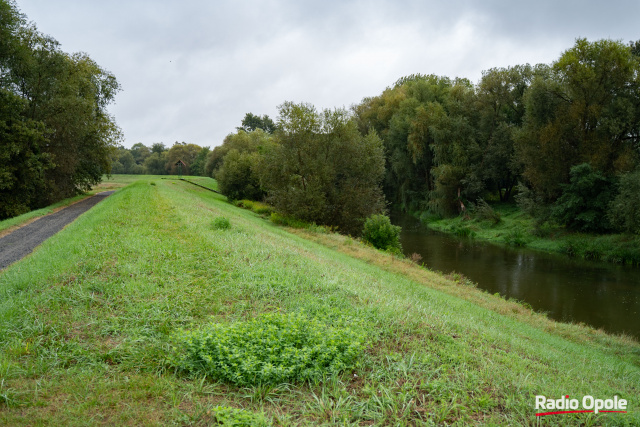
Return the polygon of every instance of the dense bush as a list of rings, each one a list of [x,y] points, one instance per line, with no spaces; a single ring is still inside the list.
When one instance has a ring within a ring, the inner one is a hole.
[[[400,235],[401,227],[392,225],[390,219],[384,215],[373,215],[365,221],[363,233],[363,239],[379,249],[401,253],[402,249],[400,241]]]
[[[326,376],[354,368],[358,358],[365,347],[364,336],[348,327],[334,327],[314,318],[310,318],[303,314],[292,314],[270,313],[247,321],[230,324],[214,324],[202,330],[181,332],[176,338],[177,344],[174,362],[178,367],[191,372],[205,374],[213,378],[229,382],[241,386],[261,385],[297,381],[317,381]]]
[[[619,191],[617,195],[609,205],[609,218],[612,224],[617,228],[631,234],[640,234],[640,168],[635,171],[622,175],[619,182],[618,189]]]
[[[609,232],[612,228],[607,216],[607,211],[614,194],[614,187],[612,181],[586,163],[572,167],[570,173],[570,183],[562,186],[562,194],[553,207],[552,213],[555,220],[571,229],[586,232]]]

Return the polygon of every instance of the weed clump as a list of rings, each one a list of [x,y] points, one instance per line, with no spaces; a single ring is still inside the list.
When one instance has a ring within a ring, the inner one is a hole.
[[[523,230],[517,228],[512,230],[511,230],[504,236],[504,240],[506,244],[518,247],[522,247],[526,246],[529,240],[526,234]]]
[[[202,374],[240,386],[249,386],[301,381],[319,381],[324,377],[355,368],[358,358],[365,348],[365,336],[349,327],[333,327],[315,318],[310,318],[302,314],[292,314],[270,313],[247,321],[230,324],[214,324],[205,329],[193,331],[183,331],[176,336],[174,365],[189,372]]]
[[[390,219],[384,215],[373,215],[364,222],[363,237],[364,240],[372,244],[375,248],[401,254],[402,253],[402,249],[400,241],[400,235],[401,227],[392,225]]]
[[[270,424],[263,415],[251,412],[246,410],[233,408],[225,406],[216,406],[212,411],[217,425],[239,427],[265,427],[270,425]]]
[[[452,225],[449,231],[459,237],[471,238],[475,237],[476,234],[474,230],[465,225],[457,224],[453,224],[455,225]]]
[[[226,230],[231,228],[231,224],[229,220],[225,217],[217,217],[213,220],[212,224],[212,228],[218,230]]]

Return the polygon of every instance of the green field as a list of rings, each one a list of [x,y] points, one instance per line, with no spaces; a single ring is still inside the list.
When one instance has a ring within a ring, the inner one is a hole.
[[[314,231],[281,228],[250,211],[228,204],[224,197],[182,181],[152,177],[113,176],[110,186],[126,185],[42,245],[33,254],[0,273],[0,425],[207,425],[226,420],[228,425],[539,425],[640,425],[640,344],[629,338],[612,336],[585,326],[556,323],[516,303],[480,291],[459,276],[444,277],[409,262],[366,247],[356,239]],[[281,365],[250,371],[240,378],[235,371],[220,373],[185,366],[184,354],[202,328],[218,328],[233,337],[230,348],[256,337],[269,336],[262,347],[247,347],[245,361],[272,351],[277,339],[298,349],[307,338],[321,341],[328,353],[340,353],[346,339],[357,357],[347,360],[343,369],[316,367],[282,382],[267,380]],[[551,398],[592,396],[606,400],[616,396],[628,400],[627,413],[552,415],[540,419],[534,406],[536,394]],[[263,319],[289,319],[296,334],[280,334]]]

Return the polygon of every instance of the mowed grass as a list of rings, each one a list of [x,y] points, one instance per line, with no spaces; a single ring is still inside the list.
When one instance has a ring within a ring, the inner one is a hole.
[[[482,292],[456,278],[451,280],[341,236],[301,231],[296,234],[272,224],[252,212],[234,207],[216,194],[181,181],[141,177],[115,193],[39,247],[32,255],[0,272],[0,425],[209,425],[221,419],[220,406],[244,410],[244,414],[262,414],[272,425],[537,425],[535,395],[610,398],[615,395],[628,400],[628,414],[581,414],[545,416],[544,425],[640,425],[640,345],[629,338],[610,336],[583,326],[558,324],[519,305]],[[367,336],[368,345],[356,368],[315,382],[240,386],[175,369],[171,361],[176,334],[214,323],[227,324],[257,318],[266,313],[299,314],[352,327]]]

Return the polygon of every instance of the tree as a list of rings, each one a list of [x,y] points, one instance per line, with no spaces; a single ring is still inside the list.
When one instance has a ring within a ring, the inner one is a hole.
[[[273,134],[276,130],[276,126],[274,122],[266,115],[261,117],[251,113],[247,113],[242,121],[242,126],[235,129],[238,131],[243,130],[246,132],[251,132],[258,129],[262,129],[264,131],[269,134]]]
[[[607,216],[608,207],[614,196],[614,183],[600,172],[593,169],[587,162],[573,167],[570,172],[570,183],[562,186],[563,192],[553,207],[552,214],[559,223],[575,230],[586,232],[607,232],[612,228]]]
[[[526,91],[531,83],[535,70],[529,65],[522,65],[513,67],[499,69],[495,68],[484,72],[477,89],[477,107],[479,114],[478,131],[478,142],[483,153],[482,160],[475,165],[475,174],[481,178],[486,189],[493,192],[497,192],[500,200],[505,201],[509,200],[515,186],[521,178],[522,170],[522,165],[515,155],[515,136],[522,125],[525,112],[523,100]]]
[[[122,146],[120,146],[112,164],[112,174],[144,174],[147,172],[144,166],[136,163],[133,150],[129,150]]]
[[[631,53],[637,57],[640,57],[640,40],[636,40],[638,41],[633,41],[629,42],[629,46],[631,50]]]
[[[133,168],[136,164],[134,157],[130,150],[123,147],[121,147],[119,151],[119,157],[118,161],[123,167],[123,173],[128,174],[132,173]]]
[[[145,159],[144,166],[145,169],[148,174],[157,175],[163,175],[167,174],[166,166],[168,161],[167,158],[167,152],[165,151],[160,152],[154,151]]]
[[[165,144],[160,142],[161,143],[153,143],[151,148],[151,152],[154,153],[161,154],[166,151],[167,151]]]
[[[220,192],[226,196],[231,200],[239,200],[243,199],[256,200],[262,200],[264,193],[261,188],[258,177],[255,171],[256,166],[259,161],[258,152],[240,152],[236,149],[232,149],[225,155],[223,164],[216,173],[215,177],[218,182]]]
[[[194,144],[188,144],[184,142],[181,143],[177,142],[167,151],[167,162],[165,166],[168,174],[177,174],[177,170],[176,163],[181,159],[187,166],[187,171],[183,170],[182,173],[186,175],[191,174],[191,167],[201,151],[202,151],[202,147]]]
[[[49,156],[41,150],[45,140],[43,133],[44,129],[41,123],[26,119],[19,114],[24,109],[24,100],[0,87],[0,139],[2,147],[0,151],[0,219],[9,218],[29,211],[37,199],[39,191],[46,187],[44,172],[53,167]]]
[[[210,147],[203,147],[198,153],[192,163],[190,167],[191,173],[192,175],[201,176],[207,176],[205,173],[205,168],[207,157],[210,152]]]
[[[5,106],[14,110],[3,110],[4,141],[10,142],[17,151],[5,157],[12,167],[1,167],[5,174],[3,182],[16,182],[24,171],[32,171],[30,186],[34,187],[29,198],[4,193],[5,198],[20,198],[30,210],[89,189],[101,180],[102,176],[110,171],[112,153],[121,137],[120,131],[106,109],[120,88],[114,76],[101,68],[85,54],[68,54],[61,51],[57,41],[38,32],[34,24],[28,24],[12,2],[0,0],[0,88]],[[11,193],[18,190],[16,186],[6,184],[0,191]]]
[[[428,206],[432,211],[442,215],[451,215],[465,212],[466,208],[464,200],[476,200],[485,189],[483,181],[473,166],[480,162],[483,154],[478,141],[477,123],[478,119],[475,107],[475,90],[468,80],[456,80],[451,87],[442,107],[446,113],[437,125],[433,127],[434,140],[432,145],[434,165],[432,171],[434,178],[434,189],[430,194]]]
[[[310,104],[286,102],[279,107],[278,130],[274,136],[274,145],[268,148],[259,166],[260,182],[267,192],[267,200],[280,212],[306,221],[337,226],[345,233],[359,234],[365,219],[375,213],[380,213],[384,208],[384,199],[380,186],[384,171],[384,159],[382,143],[374,131],[365,136],[360,135],[356,124],[344,109],[326,110],[320,113]]]
[[[212,172],[218,182],[220,191],[231,200],[241,199],[262,200],[264,196],[259,180],[257,168],[261,160],[262,153],[271,142],[271,136],[261,129],[249,132],[240,129],[236,134],[231,134],[226,137],[223,145],[215,148],[213,152],[209,154],[208,166],[216,163],[220,165]]]
[[[239,153],[248,152],[253,152],[258,150],[262,147],[269,144],[271,140],[271,135],[259,128],[248,132],[241,129],[237,133],[227,135],[224,140],[222,145],[216,147],[208,153],[205,168],[205,172],[207,176],[214,176],[222,165],[224,158],[228,152],[235,148]]]
[[[518,155],[524,166],[523,176],[531,183],[535,191],[544,196],[545,201],[552,202],[561,194],[562,185],[568,183],[570,167],[587,162],[596,170],[608,177],[633,169],[638,160],[636,148],[640,142],[640,62],[628,46],[609,40],[590,42],[584,39],[578,39],[574,47],[566,51],[550,68],[537,73],[525,97],[526,110],[523,127],[517,142]]]
[[[452,83],[448,78],[435,76],[412,75],[399,79],[393,88],[386,89],[379,97],[365,98],[361,104],[353,108],[357,124],[362,136],[374,129],[382,139],[385,149],[387,166],[384,182],[384,189],[387,199],[406,209],[420,209],[424,207],[434,186],[434,178],[432,174],[433,160],[432,146],[434,139],[434,128],[446,113],[441,105],[447,97]]]
[[[130,151],[137,165],[142,165],[146,159],[151,153],[151,150],[142,143],[137,143],[132,146]]]

